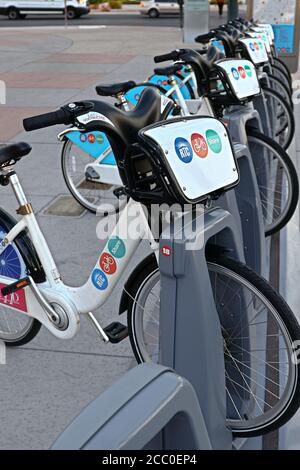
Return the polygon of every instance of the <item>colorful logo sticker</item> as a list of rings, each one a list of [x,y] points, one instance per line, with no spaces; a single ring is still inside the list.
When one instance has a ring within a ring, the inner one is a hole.
[[[107,288],[108,284],[108,280],[104,272],[99,269],[94,269],[94,270],[91,277],[93,284],[96,288],[100,290],[104,290]]]
[[[166,245],[162,247],[161,252],[164,256],[169,257],[171,254],[171,249]]]
[[[89,134],[88,137],[88,142],[92,144],[94,143],[96,139],[94,134]]]
[[[123,258],[126,252],[126,248],[124,242],[117,236],[115,236],[111,238],[108,243],[108,249],[111,254],[116,258]]]
[[[162,85],[162,80],[158,80],[157,83],[158,85]]]
[[[104,136],[100,134],[99,133],[96,137],[96,140],[98,144],[102,144],[104,141]]]
[[[222,143],[220,138],[217,132],[213,130],[207,130],[206,133],[206,138],[209,148],[215,153],[220,153],[220,152],[222,148]]]
[[[134,97],[137,102],[138,102],[140,98],[140,94],[137,93],[137,95],[136,93]]]
[[[233,67],[232,66],[231,71],[233,76],[235,80],[238,80],[239,78],[239,74],[237,69]]]
[[[193,149],[197,156],[201,158],[205,158],[208,154],[208,147],[205,139],[201,134],[197,133],[193,133],[191,136],[191,141]]]
[[[101,268],[106,274],[111,275],[115,273],[117,268],[116,262],[115,260],[109,253],[105,252],[101,255],[99,262],[99,264]]]
[[[1,288],[7,287],[7,284],[0,283],[0,304],[2,304],[8,307],[14,308],[23,312],[27,312],[28,311],[26,302],[26,298],[24,289],[20,289],[16,292],[7,295],[3,295],[1,292]]]
[[[245,65],[244,68],[246,73],[248,77],[251,77],[252,75],[252,71],[250,66],[249,65]]]
[[[254,46],[256,50],[259,50],[259,46],[257,42],[254,42]]]
[[[188,141],[184,138],[178,136],[175,140],[174,144],[176,152],[177,155],[182,162],[187,163],[191,162],[193,157],[193,151],[191,146]]]
[[[80,141],[84,143],[85,141],[86,143],[87,138],[85,134],[80,134]]]
[[[246,73],[243,67],[241,66],[239,66],[238,69],[238,71],[242,79],[245,79],[246,77]]]
[[[249,43],[250,49],[253,51],[255,51],[255,47],[253,43]]]
[[[168,85],[168,80],[164,80],[162,83],[163,86],[164,84],[164,86]],[[176,81],[176,83],[177,83],[177,82]]]

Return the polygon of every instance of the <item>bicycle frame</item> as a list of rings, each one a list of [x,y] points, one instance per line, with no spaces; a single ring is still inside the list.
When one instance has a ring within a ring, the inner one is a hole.
[[[128,202],[127,209],[123,210],[117,223],[108,239],[104,248],[98,257],[94,267],[86,282],[81,287],[73,287],[65,285],[61,279],[58,269],[31,207],[28,203],[18,178],[16,174],[10,174],[9,179],[22,213],[26,213],[19,221],[7,234],[0,246],[1,255],[22,231],[27,230],[33,244],[39,257],[46,276],[46,282],[37,285],[29,276],[30,285],[17,290],[18,296],[18,303],[1,295],[0,300],[5,306],[37,319],[51,332],[57,337],[64,339],[72,338],[78,332],[80,321],[79,314],[87,314],[99,307],[107,300],[142,238],[148,239],[152,248],[156,249],[157,245],[150,230],[147,219],[140,204],[132,200]],[[67,325],[65,329],[60,329],[54,325],[54,320],[58,312],[63,311],[67,318]],[[128,237],[128,228],[130,224],[137,224],[141,227],[139,236],[135,238]],[[10,285],[17,281],[0,275],[0,288]]]

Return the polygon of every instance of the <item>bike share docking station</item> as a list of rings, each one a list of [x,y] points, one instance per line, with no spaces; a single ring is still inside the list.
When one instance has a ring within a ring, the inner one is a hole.
[[[234,149],[241,174],[241,183],[221,196],[211,207],[195,212],[192,221],[185,223],[184,214],[171,220],[170,224],[161,234],[159,245],[159,260],[161,291],[160,299],[159,344],[159,364],[142,364],[132,369],[89,405],[80,414],[58,438],[51,449],[148,449],[164,450],[187,449],[232,449],[234,440],[226,420],[229,413],[234,412],[226,394],[223,327],[226,327],[226,318],[220,319],[208,266],[207,251],[224,250],[231,257],[245,262],[244,247],[247,242],[247,263],[262,268],[263,262],[258,258],[263,256],[263,227],[260,200],[255,188],[255,175],[249,152],[244,144],[234,144]],[[237,306],[232,304],[230,321],[242,321],[240,308],[241,304],[246,306],[249,300],[242,292]],[[229,301],[228,293],[223,296],[225,302]],[[251,225],[258,232],[250,232]],[[242,314],[249,315],[246,307]]]

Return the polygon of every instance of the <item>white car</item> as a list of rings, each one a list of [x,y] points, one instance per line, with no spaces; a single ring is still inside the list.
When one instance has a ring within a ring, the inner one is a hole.
[[[65,5],[64,0],[0,0],[0,14],[8,16],[9,19],[14,20],[25,18],[27,14],[64,13]],[[67,13],[68,19],[74,19],[90,12],[89,4],[88,0],[67,0]]]
[[[151,0],[147,0],[140,3],[140,13],[143,15],[147,15],[151,18],[156,18],[163,14],[172,14],[179,15],[180,11],[179,4],[176,0],[173,2],[169,0],[161,0],[157,1]]]

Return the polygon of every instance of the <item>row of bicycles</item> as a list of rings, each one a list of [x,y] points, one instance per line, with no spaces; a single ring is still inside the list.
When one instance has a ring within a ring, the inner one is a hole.
[[[128,336],[137,362],[159,362],[160,340],[160,283],[159,256],[171,256],[171,252],[158,253],[158,234],[152,230],[150,213],[153,205],[162,205],[159,218],[175,204],[176,211],[170,215],[171,224],[180,213],[191,211],[192,217],[215,206],[220,197],[244,183],[235,153],[236,137],[229,124],[233,116],[237,117],[243,138],[251,154],[265,236],[275,234],[291,220],[298,202],[299,190],[297,173],[288,151],[295,133],[291,76],[286,66],[276,55],[273,31],[270,25],[237,19],[196,38],[195,49],[177,49],[154,58],[155,63],[169,62],[166,66],[155,68],[150,78],[140,84],[133,81],[96,86],[97,94],[114,100],[92,100],[69,103],[53,112],[24,119],[24,127],[27,132],[56,125],[66,125],[58,137],[63,143],[61,159],[63,174],[68,188],[76,200],[88,210],[104,216],[119,212],[116,224],[85,283],[78,288],[64,284],[53,256],[15,171],[15,164],[32,150],[25,142],[10,144],[0,149],[0,185],[10,184],[18,203],[18,221],[1,208],[0,282],[1,286],[0,337],[8,346],[18,346],[33,340],[42,325],[58,338],[70,339],[79,331],[80,315],[88,315],[104,342],[118,343]],[[300,338],[300,328],[294,314],[284,300],[263,277],[235,258],[220,245],[207,244],[206,261],[223,339],[228,426],[236,436],[253,436],[266,433],[286,423],[300,407],[299,363],[295,358],[295,345]],[[118,313],[127,312],[127,326],[115,321],[104,328],[93,314],[111,295],[141,240],[147,238],[153,251],[135,267],[124,285]],[[138,220],[140,229],[139,237],[121,237],[129,223]],[[240,318],[233,314],[233,303],[235,312],[240,308]],[[195,357],[195,367],[202,362]]]

